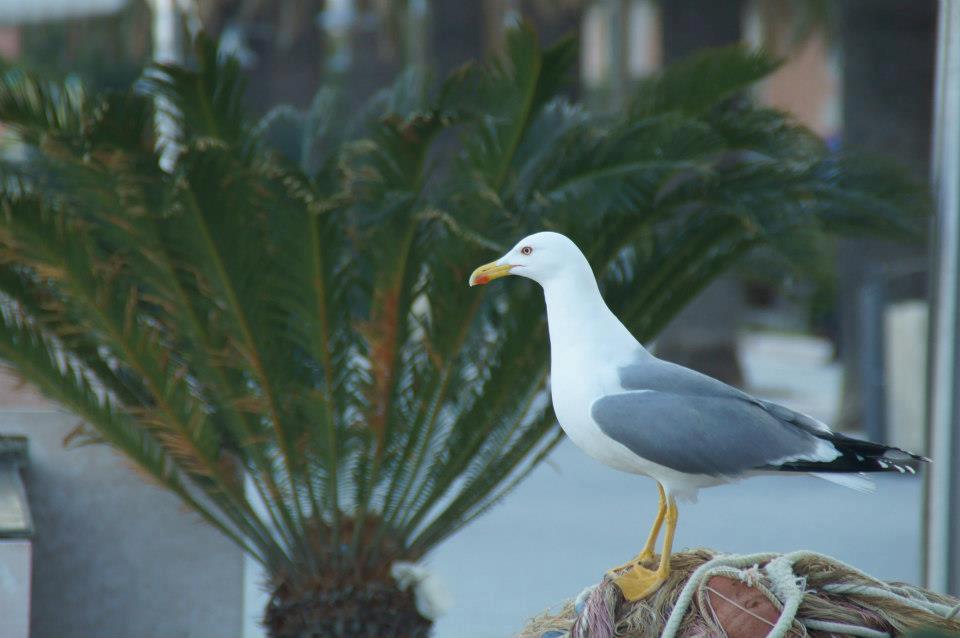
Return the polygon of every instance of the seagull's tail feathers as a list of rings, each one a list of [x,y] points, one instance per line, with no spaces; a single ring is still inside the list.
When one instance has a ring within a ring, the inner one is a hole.
[[[831,431],[828,426],[816,419],[772,402],[756,400],[757,404],[773,416],[800,429],[833,447],[838,454],[833,460],[826,461],[819,459],[794,459],[778,465],[775,469],[783,471],[803,471],[812,473],[845,474],[855,473],[897,471],[901,473],[915,473],[918,465],[923,462],[929,462],[928,458],[907,452],[901,449],[854,438]],[[833,482],[843,483],[839,478]]]
[[[901,449],[858,439],[829,431],[813,433],[820,439],[832,445],[839,454],[834,459],[827,461],[818,461],[801,459],[789,461],[776,468],[782,471],[804,471],[819,475],[824,474],[830,475],[820,477],[842,484],[847,480],[841,476],[869,472],[896,472],[914,474],[919,463],[929,462],[928,458],[907,452]]]
[[[876,487],[875,483],[863,473],[839,473],[817,472],[810,472],[811,475],[838,485],[864,493],[870,493],[875,491]]]

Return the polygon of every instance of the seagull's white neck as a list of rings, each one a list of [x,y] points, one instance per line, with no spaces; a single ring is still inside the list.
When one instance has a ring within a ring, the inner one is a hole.
[[[592,272],[587,267],[584,271],[574,270],[542,282],[546,304],[553,366],[560,364],[568,357],[582,363],[588,360],[604,361],[608,362],[625,357],[635,356],[636,349],[641,346],[605,303]]]

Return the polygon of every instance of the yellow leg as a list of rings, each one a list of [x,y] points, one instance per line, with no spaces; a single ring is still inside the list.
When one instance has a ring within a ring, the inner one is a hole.
[[[677,522],[678,512],[674,498],[670,497],[665,517],[666,523],[666,529],[663,547],[658,568],[654,571],[637,564],[621,575],[617,576],[613,579],[627,601],[639,600],[648,596],[656,591],[668,577],[670,572],[670,557],[672,549],[672,544]]]
[[[665,493],[662,485],[658,481],[657,486],[659,494],[658,512],[651,529],[643,549],[636,560],[643,562],[653,559],[655,546],[667,511],[667,505]]]
[[[667,509],[667,503],[665,493],[662,485],[658,481],[657,486],[659,494],[658,511],[643,549],[640,553],[628,562],[613,568],[608,571],[611,573],[618,572],[639,563],[643,563],[653,559],[656,544]]]

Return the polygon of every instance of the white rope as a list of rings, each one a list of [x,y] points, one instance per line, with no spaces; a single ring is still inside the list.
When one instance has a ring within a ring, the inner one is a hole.
[[[680,593],[664,628],[661,638],[676,638],[677,633],[695,595],[702,591],[701,585],[712,576],[721,575],[745,581],[747,577],[741,570],[766,563],[764,569],[770,582],[772,592],[761,585],[752,585],[767,596],[775,606],[781,607],[779,619],[766,638],[784,638],[793,625],[806,588],[806,579],[797,576],[793,569],[796,563],[803,560],[819,561],[846,570],[864,580],[878,585],[827,584],[822,587],[823,591],[861,595],[887,599],[948,619],[960,612],[960,605],[953,607],[915,597],[912,592],[898,593],[895,586],[890,586],[862,571],[833,558],[809,551],[798,551],[782,555],[768,553],[717,556],[698,567],[689,577]],[[890,634],[870,628],[814,619],[798,620],[803,627],[867,638],[888,638]]]
[[[789,631],[793,624],[798,609],[802,601],[806,583],[805,579],[797,577],[793,571],[793,554],[789,554],[771,560],[766,566],[765,570],[769,577],[774,591],[783,602],[783,609],[775,626],[768,635],[768,638],[783,638]]]
[[[863,585],[838,583],[823,585],[822,590],[832,593],[851,594],[892,600],[918,610],[935,614],[950,619],[956,613],[952,607],[931,601],[921,600],[914,597],[896,593],[883,588]]]
[[[885,582],[851,565],[832,557],[808,550],[799,550],[783,555],[783,557],[789,559],[792,564],[804,559],[808,559],[827,563],[834,567],[838,566],[856,575],[864,580],[872,582],[884,587],[889,586]]]
[[[767,553],[745,555],[729,555],[717,556],[698,567],[689,577],[677,600],[663,631],[660,638],[675,638],[688,608],[701,583],[709,572],[721,567],[746,568],[775,559],[777,554]]]
[[[866,638],[891,638],[889,633],[864,627],[835,622],[812,619],[800,620],[803,625],[810,629]]]

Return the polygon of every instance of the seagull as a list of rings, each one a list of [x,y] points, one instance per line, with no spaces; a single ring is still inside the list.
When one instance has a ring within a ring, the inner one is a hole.
[[[645,349],[606,305],[588,260],[572,240],[556,232],[539,232],[523,239],[497,261],[478,267],[470,276],[469,286],[481,285],[512,274],[539,282],[544,292],[550,342],[551,396],[557,420],[569,438],[590,456],[615,469],[654,478],[659,492],[658,511],[642,551],[632,560],[608,572],[626,599],[636,601],[654,593],[669,575],[669,559],[678,518],[677,501],[695,500],[699,489],[771,472],[808,473],[860,491],[870,491],[874,485],[862,472],[894,471],[915,472],[909,462],[929,460],[896,448],[839,435],[818,420],[775,403],[762,400],[706,375],[658,358]],[[664,522],[666,528],[659,562],[654,570],[645,566],[655,561],[654,551]]]

